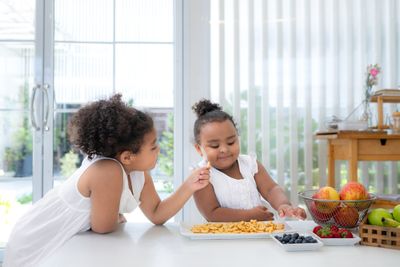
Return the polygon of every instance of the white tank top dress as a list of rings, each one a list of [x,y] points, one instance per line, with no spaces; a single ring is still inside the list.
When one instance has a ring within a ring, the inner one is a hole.
[[[212,184],[218,201],[221,207],[236,209],[250,209],[256,206],[262,205],[260,193],[258,191],[254,176],[258,171],[258,165],[255,157],[247,155],[239,155],[238,160],[239,169],[243,179],[235,179],[214,168],[211,169],[210,183]]]
[[[86,169],[98,160],[116,160],[114,159],[97,156],[90,160],[86,158],[72,176],[60,185],[50,191],[30,208],[28,212],[21,217],[16,224],[13,229],[6,246],[3,267],[19,267],[36,266],[46,257],[56,250],[69,239],[76,234],[90,229],[90,224],[91,202],[90,197],[84,197],[78,190],[77,186],[79,179]],[[120,201],[119,213],[127,213],[133,211],[140,203],[140,195],[144,185],[144,172],[134,172],[130,173],[133,195],[129,188],[128,177],[121,165],[123,172],[123,188]]]

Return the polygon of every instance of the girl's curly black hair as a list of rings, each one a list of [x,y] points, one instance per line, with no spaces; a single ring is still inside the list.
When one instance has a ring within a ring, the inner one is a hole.
[[[202,127],[206,124],[212,122],[222,122],[227,120],[231,121],[237,131],[236,123],[234,122],[233,117],[224,111],[223,111],[221,106],[215,103],[213,103],[206,99],[202,99],[196,103],[192,106],[192,110],[197,114],[197,118],[194,124],[194,138],[196,143],[200,145],[200,140],[199,135]]]
[[[116,94],[107,100],[100,100],[89,104],[79,109],[77,113],[72,118],[69,123],[68,131],[70,142],[76,147],[86,154],[91,158],[96,155],[115,158],[119,152],[128,150],[134,153],[139,152],[144,140],[145,135],[153,130],[154,125],[153,120],[148,114],[127,105],[121,99],[121,94]]]

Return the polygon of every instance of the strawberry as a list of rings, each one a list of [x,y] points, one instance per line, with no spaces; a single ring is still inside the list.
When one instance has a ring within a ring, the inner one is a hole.
[[[335,225],[331,225],[330,228],[331,232],[335,233],[339,231],[339,228]]]
[[[318,235],[318,231],[323,228],[322,227],[322,226],[319,225],[315,227],[314,226],[313,233]]]
[[[319,236],[322,238],[333,238],[333,234],[329,231],[321,230]]]
[[[353,238],[353,237],[352,233],[348,230],[346,229],[341,229],[338,231],[338,235],[339,234],[341,238]]]
[[[332,232],[333,238],[341,238],[340,234],[337,232],[339,231],[335,232]]]
[[[333,238],[339,238],[341,237],[338,232],[339,230],[339,228],[335,225],[331,225],[330,228],[331,233]]]
[[[329,226],[324,226],[326,227],[322,227],[317,233],[317,235],[321,237],[322,238],[333,238],[333,234],[332,231],[331,231]]]

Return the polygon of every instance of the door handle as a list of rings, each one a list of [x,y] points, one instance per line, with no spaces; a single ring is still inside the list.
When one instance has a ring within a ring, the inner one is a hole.
[[[43,122],[43,126],[45,131],[49,131],[48,123],[49,109],[49,105],[50,105],[48,89],[50,88],[50,85],[46,84],[43,85],[43,90],[45,95],[46,103],[46,109],[44,118]]]
[[[42,85],[38,84],[33,87],[33,90],[31,98],[30,114],[31,118],[31,123],[33,128],[37,131],[39,131],[41,129],[37,124],[35,114],[35,110],[34,105],[35,107],[35,101],[37,90],[41,88],[41,86]]]

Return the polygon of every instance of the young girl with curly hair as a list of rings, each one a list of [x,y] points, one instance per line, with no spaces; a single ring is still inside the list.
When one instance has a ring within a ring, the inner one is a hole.
[[[125,221],[122,214],[133,211],[138,205],[147,218],[154,224],[162,224],[178,212],[194,192],[207,186],[209,177],[209,170],[205,167],[194,170],[179,188],[168,198],[161,201],[155,189],[149,170],[154,169],[159,152],[159,148],[152,118],[147,114],[128,106],[121,101],[121,95],[115,95],[109,99],[97,101],[81,108],[73,117],[69,125],[69,136],[72,143],[87,155],[79,169],[61,185],[49,191],[44,197],[34,204],[30,210],[18,220],[7,243],[3,267],[18,266],[35,266],[69,239],[76,234],[90,229],[94,232],[102,234],[114,231],[118,224]]]
[[[210,183],[201,190],[195,192],[194,197],[198,209],[207,220],[215,222],[226,221],[248,221],[252,219],[263,221],[273,219],[273,213],[268,210],[261,201],[262,196],[275,209],[281,217],[287,216],[305,219],[306,215],[304,209],[292,206],[281,187],[275,183],[261,163],[251,156],[240,154],[240,146],[237,128],[232,116],[222,110],[220,106],[207,100],[201,100],[192,107],[197,116],[194,126],[195,149],[211,166]]]

